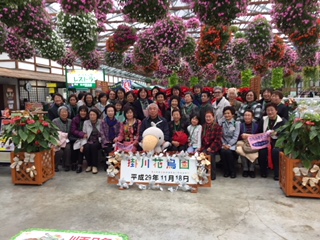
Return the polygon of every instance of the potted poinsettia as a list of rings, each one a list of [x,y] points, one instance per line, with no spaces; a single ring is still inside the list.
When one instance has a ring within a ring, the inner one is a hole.
[[[11,139],[14,145],[14,152],[12,152],[11,157],[12,179],[14,184],[33,184],[40,185],[53,177],[55,173],[54,160],[54,154],[53,147],[58,145],[58,129],[47,117],[43,117],[43,113],[35,114],[28,112],[23,112],[20,116],[12,117],[10,122],[4,127],[4,133],[3,138],[7,141]]]
[[[320,153],[319,149],[320,143],[320,112],[316,102],[309,101],[299,103],[296,113],[292,115],[289,121],[278,131],[279,137],[275,146],[284,150],[281,156],[280,167],[280,184],[287,196],[313,197],[320,198]]]

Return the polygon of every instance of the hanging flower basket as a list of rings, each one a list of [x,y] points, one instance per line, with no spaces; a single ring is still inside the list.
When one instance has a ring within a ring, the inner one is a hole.
[[[182,57],[193,56],[195,53],[196,47],[197,45],[195,39],[192,37],[188,36],[186,39],[185,43],[179,51],[180,51]]]
[[[105,55],[105,59],[106,65],[112,67],[116,67],[120,68],[122,66],[123,60],[123,53],[115,52],[106,52]]]
[[[72,67],[74,64],[76,60],[76,54],[72,51],[74,50],[68,49],[67,50],[67,54],[62,58],[57,61],[57,63],[64,67],[68,66]]]
[[[118,26],[114,33],[113,38],[115,46],[115,50],[119,52],[123,52],[126,51],[129,47],[133,45],[137,39],[136,30],[131,27],[124,24]]]
[[[136,0],[120,0],[121,5],[124,6],[122,10],[123,14],[128,15],[129,18],[139,22],[150,24],[155,23],[156,21],[166,17],[167,14],[169,9],[169,1],[167,0],[150,0],[146,1]]]
[[[286,49],[286,45],[284,43],[283,39],[277,35],[274,38],[273,43],[271,46],[270,51],[266,54],[266,58],[272,61],[277,62],[284,57]]]
[[[195,30],[199,28],[200,26],[200,22],[198,18],[189,18],[191,19],[187,20],[186,25],[188,29],[192,29]]]
[[[272,21],[279,30],[285,34],[288,35],[296,31],[302,35],[305,33],[316,24],[316,21],[319,15],[319,7],[318,2],[313,0],[311,1],[280,1],[278,0],[273,4],[271,12]]]
[[[320,38],[320,20],[319,18],[316,25],[308,30],[307,33],[303,33],[298,31],[296,31],[289,35],[289,39],[293,42],[293,44],[299,47],[301,46],[314,45],[318,43],[318,39]]]
[[[28,40],[20,37],[12,33],[9,33],[5,43],[4,45],[4,49],[9,55],[10,59],[23,61],[26,59],[33,57],[35,52],[34,49]]]
[[[113,6],[114,8],[114,4],[113,0],[96,0],[97,9],[96,11],[106,14],[111,13],[114,11]]]
[[[150,63],[152,64],[148,66],[143,68],[143,69],[146,74],[154,73],[152,72],[159,70],[159,66],[160,62],[158,58],[155,56],[153,59],[152,63]]]
[[[160,20],[154,24],[153,28],[154,40],[155,40],[157,44],[159,49],[164,48],[162,47],[167,47],[173,50],[179,50],[185,43],[187,35],[186,29],[187,31],[187,29],[182,19],[178,17],[172,16],[168,16],[170,17]]]
[[[180,60],[180,56],[177,52],[165,47],[161,49],[159,56],[159,61],[160,59],[161,64],[170,70],[177,70],[177,69],[179,66]]]
[[[48,38],[41,40],[34,40],[33,42],[34,44],[39,50],[42,57],[53,60],[55,61],[60,59],[65,56],[66,52],[66,48],[64,40],[60,38],[56,31],[52,31],[50,35],[46,37]]]
[[[123,64],[123,68],[126,69],[130,70],[134,69],[133,56],[132,54],[129,54],[125,56],[124,59]]]
[[[133,61],[135,65],[144,67],[149,66],[152,62],[154,56],[155,55],[149,52],[146,52],[142,49],[140,48],[138,44],[134,46],[133,53]]]
[[[115,37],[111,36],[107,39],[106,44],[106,48],[108,52],[114,52],[116,51],[116,47],[115,43],[114,38]]]
[[[42,4],[31,8],[29,14],[29,18],[31,19],[26,20],[15,29],[16,33],[22,36],[32,40],[43,40],[48,37],[47,36],[52,34],[52,28],[53,28],[50,15],[46,12],[44,2]]]
[[[214,26],[223,25],[227,25],[231,23],[238,16],[245,13],[248,5],[249,1],[245,0],[230,0],[228,1],[224,0],[195,0],[193,10],[200,20],[202,22],[208,25]]]
[[[15,1],[9,0],[3,0],[0,4],[0,21],[4,23],[9,27],[14,27],[21,26],[31,20],[32,22],[32,13],[33,15],[35,9],[39,9],[38,7],[42,8],[42,0]]]
[[[93,11],[95,9],[96,5],[96,1],[94,0],[58,0],[58,3],[60,3],[62,10],[66,13],[75,15],[83,13],[89,13]]]
[[[84,59],[82,59],[82,67],[86,69],[87,70],[94,70],[99,69],[101,62],[100,63],[101,56],[99,52],[97,51],[93,51]]]
[[[247,39],[243,38],[237,38],[233,40],[230,45],[230,50],[232,55],[237,61],[242,62],[247,61],[247,59],[250,53],[249,47]]]
[[[219,27],[203,26],[201,30],[200,36],[200,40],[201,44],[205,45],[208,49],[214,53],[216,53],[223,49],[229,43],[231,35],[229,27],[225,26]]]
[[[81,58],[89,57],[88,55],[96,48],[98,37],[97,24],[97,20],[93,13],[83,13],[79,15],[75,16],[61,12],[58,16],[58,23],[59,29],[65,38],[70,40],[72,44],[72,48]]]
[[[251,52],[257,55],[265,55],[269,50],[272,43],[272,28],[270,24],[265,17],[259,15],[247,26],[246,31],[246,37],[248,40],[249,46],[251,50]]]

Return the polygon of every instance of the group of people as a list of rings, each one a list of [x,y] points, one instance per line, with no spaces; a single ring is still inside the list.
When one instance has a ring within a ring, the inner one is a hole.
[[[143,88],[138,91],[138,96],[132,91],[126,92],[121,88],[115,91],[111,90],[107,93],[96,91],[95,97],[90,93],[71,94],[66,103],[61,95],[57,94],[54,97],[54,103],[47,113],[49,117],[68,138],[67,144],[56,151],[56,171],[60,171],[58,167],[61,161],[65,171],[74,170],[78,173],[82,172],[83,156],[87,162],[86,172],[98,173],[99,153],[102,152],[107,155],[116,149],[124,149],[132,151],[141,150],[139,143],[142,139],[142,134],[144,130],[151,126],[152,121],[163,131],[165,144],[169,151],[186,151],[190,153],[203,152],[211,156],[212,162],[212,179],[216,179],[216,156],[220,155],[223,167],[224,177],[236,178],[236,164],[240,154],[243,169],[242,176],[255,178],[255,159],[259,161],[261,177],[268,177],[268,158],[272,158],[274,165],[274,179],[279,180],[279,149],[275,148],[277,136],[276,130],[285,123],[289,116],[288,109],[282,102],[283,95],[280,91],[264,90],[262,94],[263,98],[258,101],[255,91],[247,91],[242,102],[238,100],[237,88],[230,88],[226,93],[222,87],[215,87],[212,97],[210,92],[205,91],[199,86],[195,86],[192,92],[182,93],[181,89],[177,86],[172,88],[172,96],[168,99],[166,94],[157,87],[153,88],[150,95],[147,89]],[[260,149],[252,158],[252,152],[238,151],[239,142],[246,142],[250,134],[263,133],[271,130],[271,149]]]

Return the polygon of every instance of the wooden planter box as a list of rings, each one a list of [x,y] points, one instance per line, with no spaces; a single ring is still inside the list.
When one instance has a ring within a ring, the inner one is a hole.
[[[316,198],[320,198],[320,183],[319,183],[314,187],[312,187],[308,184],[305,186],[302,185],[302,180],[303,176],[295,176],[294,171],[293,173],[293,168],[297,167],[301,167],[302,163],[301,160],[292,159],[288,157],[283,153],[280,153],[280,186],[284,192],[287,197],[297,197]],[[314,163],[312,164],[320,165],[320,161],[314,161]]]
[[[15,184],[39,185],[43,185],[42,184],[55,176],[55,171],[54,150],[49,150],[47,151],[39,152],[35,154],[34,162],[23,163],[20,167],[20,171],[17,171],[16,168],[13,168],[11,173],[12,177],[12,182]],[[37,174],[33,179],[27,171],[27,168],[32,168],[30,167],[35,166]],[[19,155],[20,160],[24,161],[23,160],[25,156],[24,153],[17,153],[11,152],[11,162],[14,162],[13,158],[18,155]]]

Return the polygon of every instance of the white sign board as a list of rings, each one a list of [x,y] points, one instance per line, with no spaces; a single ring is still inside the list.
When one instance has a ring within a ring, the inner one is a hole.
[[[96,80],[103,80],[103,71],[101,70],[67,70],[67,83],[79,88],[83,87],[92,88],[96,88]]]
[[[133,155],[131,158],[121,161],[121,172],[120,178],[124,179],[128,182],[132,181],[135,182],[142,182],[148,183],[153,180],[157,182],[161,182],[171,184],[183,181],[189,184],[198,184],[193,178],[194,175],[197,175],[197,160],[188,158],[182,159],[177,158],[179,157],[170,157],[169,159],[166,157],[160,157],[154,158],[142,157],[138,159]]]

